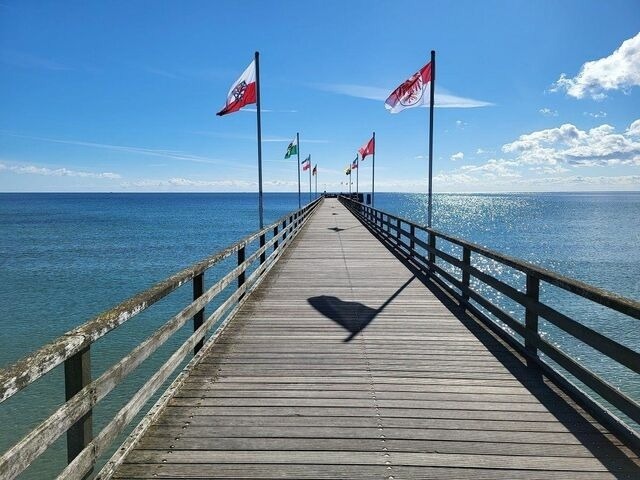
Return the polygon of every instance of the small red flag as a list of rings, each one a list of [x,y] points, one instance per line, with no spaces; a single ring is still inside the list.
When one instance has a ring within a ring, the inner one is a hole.
[[[238,111],[239,110],[246,105],[256,103],[257,99],[256,84],[256,78],[255,61],[252,62],[239,78],[232,86],[229,92],[225,106],[217,115],[221,116]]]
[[[366,156],[375,153],[375,139],[373,136],[368,142],[359,149],[358,150],[362,158],[362,161],[364,161]]]
[[[411,108],[427,104],[430,102],[427,88],[432,80],[432,66],[430,62],[404,82],[391,93],[385,102],[385,108],[392,113],[397,113],[406,108]]]

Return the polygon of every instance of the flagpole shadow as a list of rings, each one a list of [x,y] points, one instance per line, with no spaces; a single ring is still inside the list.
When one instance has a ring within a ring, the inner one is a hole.
[[[359,333],[363,330],[415,279],[415,275],[406,282],[383,303],[379,308],[375,309],[367,306],[360,302],[344,301],[337,297],[324,295],[307,298],[308,303],[321,314],[330,319],[350,332],[349,336],[342,341],[349,342]]]

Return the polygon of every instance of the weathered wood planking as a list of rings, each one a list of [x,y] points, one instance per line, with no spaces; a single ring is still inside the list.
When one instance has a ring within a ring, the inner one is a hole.
[[[335,199],[328,198],[258,290],[245,303],[216,345],[195,368],[116,473],[115,478],[381,478],[512,478],[562,479],[639,478],[639,458],[553,386],[527,368],[520,359],[482,327],[463,317],[457,318]]]

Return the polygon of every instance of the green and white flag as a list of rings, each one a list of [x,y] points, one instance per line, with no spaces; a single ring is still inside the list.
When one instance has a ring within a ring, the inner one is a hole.
[[[284,157],[286,159],[290,158],[293,155],[298,153],[297,137],[288,145],[286,153]]]

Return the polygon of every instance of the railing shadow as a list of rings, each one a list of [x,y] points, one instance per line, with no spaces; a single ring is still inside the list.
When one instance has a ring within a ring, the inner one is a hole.
[[[415,275],[407,281],[395,292],[377,309],[372,308],[359,302],[349,301],[344,301],[337,297],[324,295],[307,298],[308,303],[320,313],[340,325],[351,333],[343,342],[350,342],[359,333],[363,330],[415,279]]]
[[[495,357],[566,429],[572,435],[616,478],[623,479],[640,478],[640,468],[625,452],[629,452],[631,456],[639,456],[640,452],[629,446],[617,446],[597,425],[581,408],[569,402],[567,397],[556,387],[551,386],[551,381],[547,380],[539,368],[527,365],[526,360],[503,341],[479,320],[473,317],[464,306],[450,296],[429,276],[429,272],[416,265],[406,253],[398,249],[393,242],[382,236],[356,216],[361,223],[399,260],[422,282],[425,286]]]

